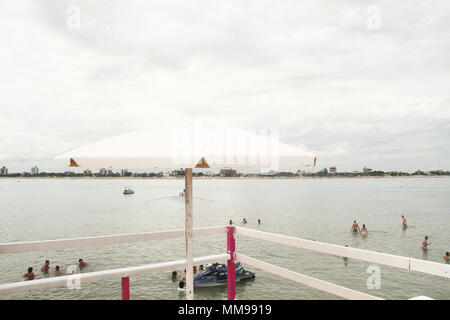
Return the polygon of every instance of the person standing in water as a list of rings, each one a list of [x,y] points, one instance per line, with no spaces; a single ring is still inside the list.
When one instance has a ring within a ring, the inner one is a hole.
[[[186,269],[184,269],[184,272],[181,278],[180,277],[180,282],[186,281]]]
[[[31,267],[29,267],[27,271],[28,272],[23,275],[23,278],[26,278],[28,280],[33,280],[35,277],[35,273],[34,275],[33,268]]]
[[[351,230],[351,231],[355,233],[359,231],[361,231],[359,226],[357,222],[356,221],[355,219],[352,225]]]
[[[46,273],[48,273],[50,268],[50,261],[48,260],[46,260],[44,265],[41,268],[41,272]]]
[[[84,259],[79,259],[78,268],[81,270],[84,268],[88,267],[89,264],[86,262],[82,260]]]
[[[400,216],[402,217],[402,225],[403,227],[407,227],[407,223],[406,219],[404,215]]]
[[[231,219],[230,218],[229,222],[230,227],[233,223]]]
[[[364,223],[361,230],[361,234],[364,235],[362,234],[367,235],[368,233],[368,231]]]
[[[444,257],[443,255],[444,261],[445,259],[447,263],[448,262],[450,261],[450,253],[448,252],[447,251]]]
[[[258,219],[258,225],[262,224],[261,223],[261,221],[262,220]]]
[[[426,250],[431,243],[432,242],[428,242],[428,236],[425,236],[425,237],[422,243],[422,248]]]
[[[55,271],[56,275],[61,275],[65,273],[61,270],[61,269],[59,265],[58,264],[55,268]]]

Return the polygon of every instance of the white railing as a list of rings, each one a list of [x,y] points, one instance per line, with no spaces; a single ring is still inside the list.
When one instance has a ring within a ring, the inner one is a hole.
[[[0,285],[0,294],[9,294],[31,290],[37,290],[60,287],[69,286],[75,281],[80,281],[80,285],[89,282],[116,278],[120,278],[148,274],[165,271],[171,271],[177,268],[185,268],[186,260],[176,260],[176,261],[122,268],[86,273],[81,273],[31,281],[25,281]],[[192,259],[194,263],[198,264],[219,262],[223,262],[229,259],[229,254],[216,254]]]
[[[153,232],[113,235],[99,236],[67,239],[51,240],[26,242],[4,243],[0,244],[0,254],[6,254],[27,252],[64,249],[118,244],[125,243],[141,242],[179,238],[185,238],[185,230],[170,230],[172,231]],[[214,235],[226,233],[226,227],[209,227],[205,228],[195,228],[193,231],[193,237],[199,236]]]
[[[450,274],[450,265],[359,249],[281,235],[240,227],[210,227],[193,229],[193,237],[211,235],[228,234],[228,253],[207,256],[194,259],[194,263],[199,264],[211,262],[222,262],[233,257],[238,261],[304,285],[348,299],[358,299],[381,300],[380,298],[324,281],[264,262],[239,253],[234,253],[234,237],[233,232],[226,232],[236,230],[236,234],[322,253],[390,266],[448,278]],[[153,264],[63,276],[45,279],[4,284],[0,285],[0,294],[8,294],[23,291],[61,287],[66,285],[76,277],[83,283],[113,278],[120,278],[128,280],[122,283],[122,295],[129,298],[129,276],[139,275],[171,270],[185,266],[186,260],[176,260],[176,261]],[[185,236],[185,230],[174,230],[170,231],[101,236],[55,240],[9,243],[0,244],[0,254],[8,254],[35,251],[64,249],[117,244],[181,238]],[[236,289],[228,287],[229,293]]]
[[[338,256],[345,257],[368,262],[380,264],[412,271],[420,272],[441,277],[450,278],[450,265],[446,264],[406,257],[353,248],[332,244],[287,236],[240,227],[236,227],[236,234],[253,238],[263,240],[295,247],[313,251]]]
[[[357,300],[381,300],[383,299],[360,292],[351,289],[318,279],[277,266],[237,253],[236,254],[236,260],[259,269],[292,281],[338,296],[346,299]]]

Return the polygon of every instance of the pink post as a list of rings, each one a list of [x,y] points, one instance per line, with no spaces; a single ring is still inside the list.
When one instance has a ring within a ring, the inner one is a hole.
[[[235,264],[234,260],[235,256],[235,240],[234,235],[235,231],[235,227],[227,227],[227,251],[230,255],[230,259],[227,262],[227,282],[228,296],[228,300],[234,300],[236,295],[235,284]]]
[[[122,300],[128,300],[130,299],[129,286],[129,277],[123,277],[121,278],[122,292]]]

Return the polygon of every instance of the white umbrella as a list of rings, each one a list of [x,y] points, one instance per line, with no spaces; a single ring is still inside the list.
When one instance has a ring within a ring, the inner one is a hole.
[[[192,168],[221,168],[225,167],[244,168],[258,168],[277,169],[281,167],[294,167],[315,165],[316,156],[289,145],[279,142],[277,130],[269,133],[261,132],[247,131],[235,129],[204,129],[197,127],[171,129],[164,128],[135,132],[114,137],[82,147],[55,157],[57,165],[91,168],[185,168],[185,202],[186,264],[186,294],[188,299],[193,299],[192,231],[193,227],[192,210]]]

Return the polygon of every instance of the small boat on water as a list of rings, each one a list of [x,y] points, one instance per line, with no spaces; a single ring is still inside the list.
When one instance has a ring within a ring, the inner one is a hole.
[[[128,194],[132,194],[136,193],[131,189],[132,188],[126,187],[123,192],[123,194],[127,195]]]
[[[198,274],[194,278],[194,286],[199,287],[209,287],[227,285],[227,266],[224,264],[215,263],[207,266],[205,270]],[[237,262],[235,265],[235,276],[236,282],[246,280],[250,280],[255,278],[255,273],[245,270],[241,263]]]

